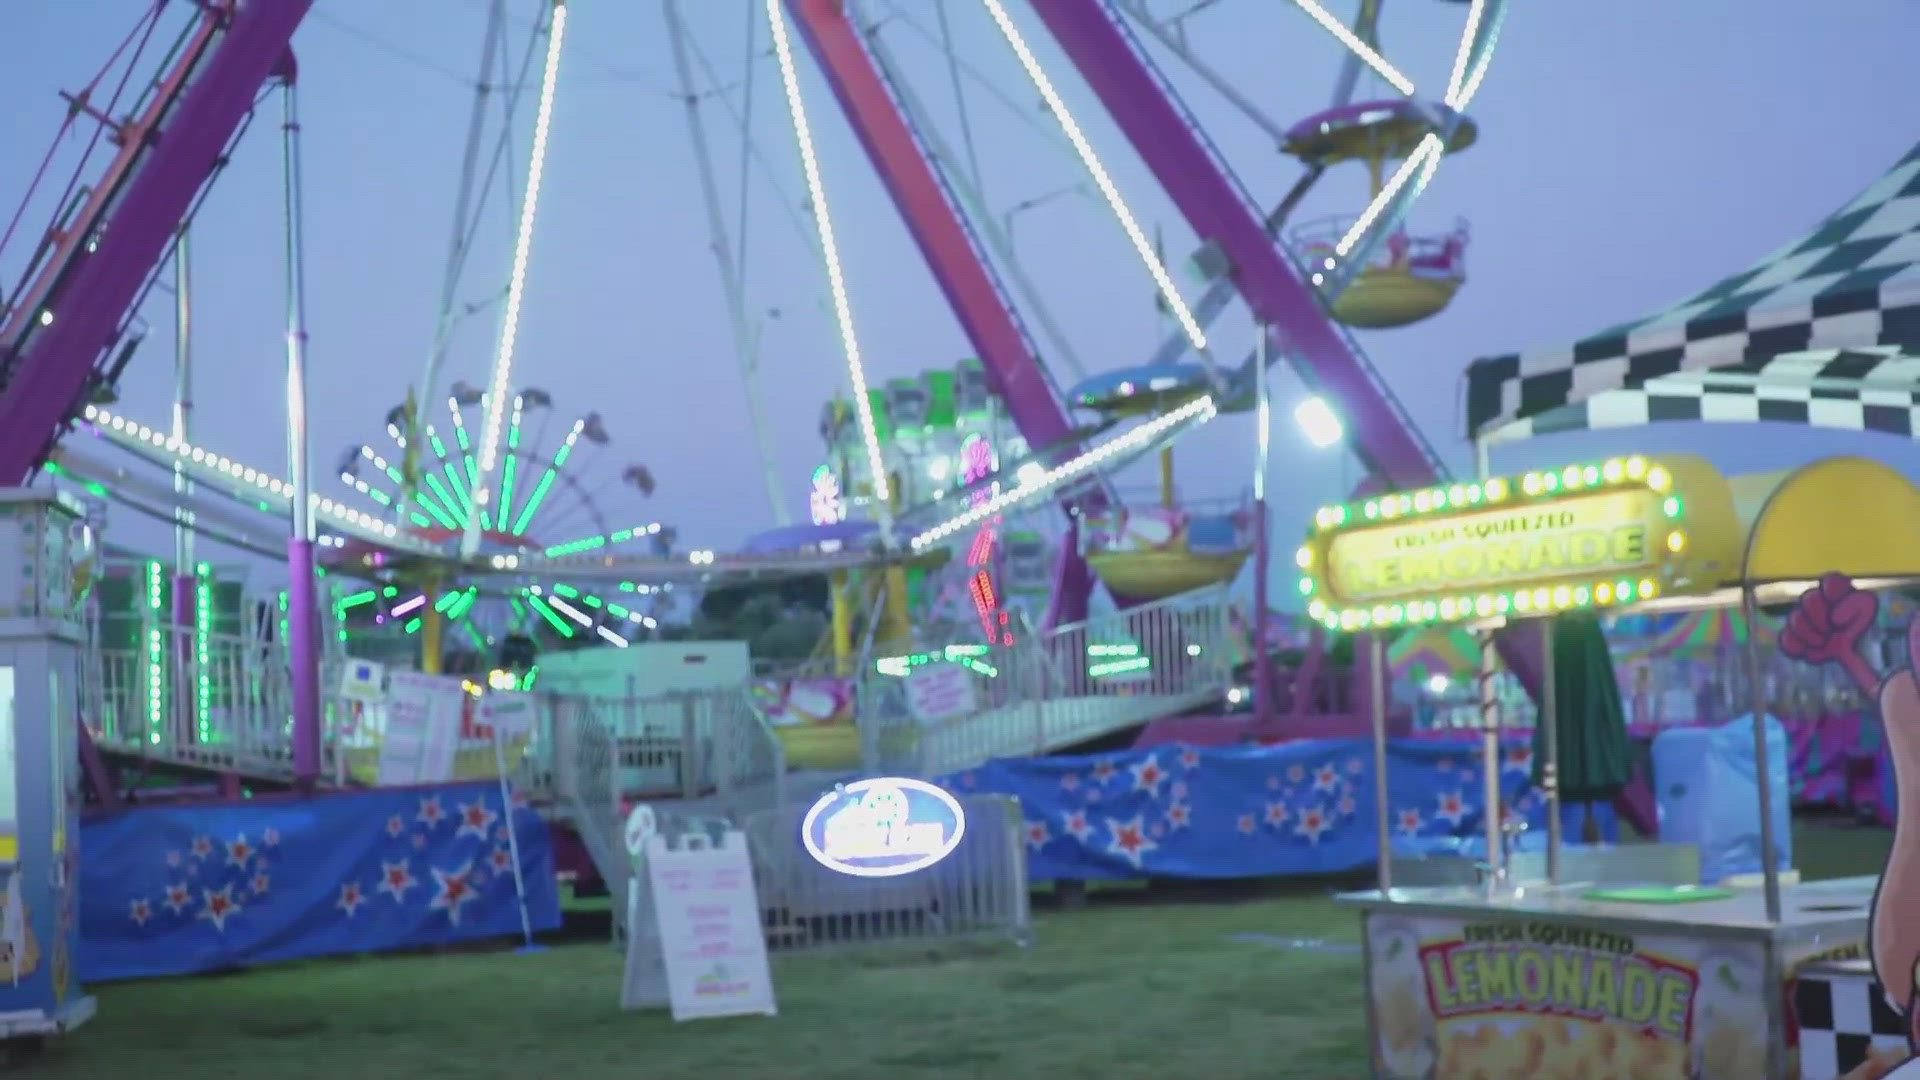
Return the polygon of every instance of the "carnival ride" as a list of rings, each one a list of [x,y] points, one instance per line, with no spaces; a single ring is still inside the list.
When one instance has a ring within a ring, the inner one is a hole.
[[[1048,603],[1036,632],[1010,645],[996,598],[979,593],[981,565],[968,565],[968,598],[1004,668],[1052,674],[997,682],[988,707],[966,721],[965,755],[1034,752],[1189,708],[1224,690],[1223,676],[1200,657],[1214,638],[1192,628],[1217,620],[1165,605],[1196,600],[1177,586],[1229,579],[1250,548],[1264,562],[1264,496],[1257,495],[1251,537],[1226,538],[1219,554],[1192,549],[1192,527],[1184,567],[1145,585],[1121,585],[1124,599],[1168,598],[1088,622],[1091,582],[1084,554],[1115,582],[1129,552],[1104,557],[1084,524],[1114,513],[1121,502],[1107,475],[1254,395],[1265,360],[1287,359],[1344,438],[1386,483],[1430,483],[1441,467],[1360,349],[1326,313],[1356,282],[1368,279],[1372,251],[1387,243],[1446,150],[1461,146],[1465,107],[1485,76],[1503,4],[1482,0],[1464,10],[1464,28],[1444,93],[1425,97],[1377,48],[1378,4],[1351,29],[1309,0],[1296,5],[1347,52],[1335,108],[1350,106],[1363,73],[1409,102],[1391,125],[1361,125],[1376,146],[1371,162],[1398,161],[1318,266],[1299,270],[1301,253],[1275,241],[1287,215],[1337,154],[1301,151],[1307,172],[1275,213],[1262,212],[1206,139],[1134,32],[1142,27],[1234,106],[1271,126],[1140,3],[1057,0],[1035,6],[1038,17],[1199,237],[1207,294],[1191,306],[1147,242],[1143,229],[1019,26],[999,0],[982,0],[998,30],[1143,264],[1178,329],[1151,363],[1199,360],[1181,375],[1182,394],[1153,396],[1152,408],[1108,410],[1090,430],[1068,421],[1069,403],[1041,362],[1012,291],[1036,320],[1051,322],[893,61],[882,35],[855,10],[825,0],[771,0],[766,9],[852,387],[853,456],[868,477],[873,529],[837,538],[757,545],[739,556],[699,550],[676,556],[613,550],[653,535],[622,524],[574,543],[487,525],[518,463],[508,418],[527,400],[512,387],[523,304],[569,9],[543,3],[526,62],[543,61],[500,332],[486,385],[463,407],[478,405],[472,464],[416,456],[435,436],[437,384],[452,291],[442,306],[442,333],[408,415],[401,463],[363,454],[347,482],[372,499],[368,474],[400,477],[393,503],[368,510],[322,495],[309,482],[295,71],[287,47],[309,4],[211,4],[182,27],[175,49],[131,113],[81,102],[66,124],[98,122],[118,147],[91,187],[80,187],[91,162],[78,167],[60,219],[9,294],[1,337],[0,472],[19,481],[54,463],[63,474],[93,480],[114,500],[188,525],[195,534],[269,553],[284,545],[292,576],[286,599],[286,713],[264,701],[236,703],[268,713],[261,730],[286,735],[286,753],[220,767],[311,785],[324,777],[321,606],[311,566],[442,615],[477,596],[711,581],[724,574],[864,573],[884,579],[895,639],[911,636],[902,618],[908,568],[1048,500],[1068,509]],[[289,425],[295,451],[287,478],[207,449],[179,420],[169,430],[106,408],[119,375],[144,336],[138,313],[269,81],[285,92]],[[836,245],[828,196],[798,80],[792,28],[817,61],[979,358],[1013,436],[968,452],[971,482],[917,503],[894,492]],[[1207,329],[1237,294],[1249,302],[1263,345],[1245,365],[1216,362]],[[1076,720],[1037,740],[1011,732],[1002,707],[1081,698]],[[171,477],[139,476],[83,439],[52,447],[75,424]],[[1097,692],[1107,668],[1089,657],[1128,652],[1122,684]],[[571,620],[600,632],[622,616],[605,603]],[[434,491],[429,473],[466,475],[466,493]],[[151,39],[161,27],[158,5],[133,36]],[[117,749],[157,757],[153,736]],[[723,266],[723,284],[737,295],[739,268]],[[284,514],[294,523],[283,542],[270,522]],[[1138,672],[1166,685],[1142,694]],[[469,182],[479,123],[469,132]]]

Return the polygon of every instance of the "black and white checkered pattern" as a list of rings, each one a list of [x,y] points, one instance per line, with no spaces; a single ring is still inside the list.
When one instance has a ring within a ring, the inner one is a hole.
[[[1793,999],[1799,1029],[1801,1074],[1807,1080],[1832,1080],[1863,1064],[1873,1050],[1901,1050],[1907,1046],[1904,1019],[1887,1004],[1879,983],[1868,975],[1814,970],[1802,973],[1794,984]]]
[[[1561,431],[1643,424],[1664,420],[1779,421],[1826,427],[1920,435],[1920,144],[1870,187],[1805,237],[1669,310],[1557,349],[1477,360],[1466,371],[1468,436],[1502,441]]]

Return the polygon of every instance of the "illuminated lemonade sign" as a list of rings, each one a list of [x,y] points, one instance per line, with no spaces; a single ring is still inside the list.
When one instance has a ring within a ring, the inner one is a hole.
[[[1332,629],[1352,629],[1620,604],[1656,597],[1676,579],[1690,544],[1681,524],[1684,506],[1669,469],[1639,456],[1504,479],[1389,495],[1319,511],[1313,534],[1297,556],[1311,615]]]
[[[801,825],[802,840],[811,857],[831,870],[859,877],[890,877],[908,874],[933,866],[957,849],[965,830],[964,813],[956,798],[931,783],[907,778],[874,778],[843,785],[823,795],[810,809]]]

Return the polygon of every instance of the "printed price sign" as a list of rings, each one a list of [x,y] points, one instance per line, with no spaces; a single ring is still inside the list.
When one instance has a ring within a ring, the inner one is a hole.
[[[727,832],[720,846],[670,847],[666,838],[655,834],[647,839],[645,859],[672,1015],[676,1021],[748,1014],[774,1015],[777,1011],[756,893],[744,833]]]
[[[384,729],[380,747],[378,779],[382,786],[445,782],[452,778],[462,720],[468,696],[459,677],[430,675],[399,670],[389,675]]]
[[[905,681],[910,710],[915,719],[922,723],[935,723],[968,715],[976,711],[973,677],[970,671],[961,665],[949,663],[930,663],[911,668]]]

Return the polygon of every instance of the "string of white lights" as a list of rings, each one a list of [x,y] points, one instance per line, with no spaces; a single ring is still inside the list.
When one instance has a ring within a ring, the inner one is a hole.
[[[84,410],[82,416],[112,442],[169,466],[176,464],[214,480],[222,481],[236,493],[255,498],[270,498],[289,505],[294,493],[291,483],[230,458],[171,436],[167,431],[156,429],[90,404]],[[373,541],[430,550],[407,541],[395,524],[323,496],[311,495],[310,507],[332,527]]]
[[[1203,396],[1136,427],[1108,442],[1085,452],[1067,462],[1035,474],[954,517],[913,537],[909,546],[918,551],[1028,500],[1041,496],[1065,483],[1088,473],[1115,456],[1144,445],[1175,426],[1188,421],[1205,422],[1217,414],[1217,406],[1212,396]]]
[[[849,372],[855,408],[869,462],[875,502],[883,524],[892,524],[890,483],[870,398],[867,380],[821,172],[800,86],[789,33],[779,0],[766,0],[766,9],[809,196],[837,325]]]
[[[480,480],[473,493],[473,507],[464,544],[469,556],[478,549],[480,512],[489,500],[492,473],[497,461],[519,328],[534,229],[543,180],[568,10],[565,0],[554,0],[547,52],[533,134],[529,170],[521,204],[511,268],[480,448]]]
[[[1206,334],[1176,285],[1085,134],[1025,41],[1000,0],[983,0],[985,6],[1031,81],[1060,125],[1088,173],[1102,194],[1173,315],[1197,352],[1207,350]]]
[[[1462,99],[1462,91],[1467,82],[1467,67],[1484,13],[1485,0],[1473,0],[1468,13],[1466,24],[1449,77],[1445,99],[1450,107]]]
[[[1401,191],[1416,174],[1422,172],[1430,156],[1436,163],[1444,147],[1439,135],[1429,133],[1421,139],[1413,154],[1409,155],[1335,246],[1336,257],[1343,258],[1351,252],[1380,216],[1394,201]],[[1332,269],[1335,260],[1331,258],[1326,260],[1326,269]]]
[[[1350,253],[1406,185],[1417,175],[1416,190],[1424,188],[1436,171],[1445,151],[1445,144],[1438,134],[1428,133],[1335,246],[1336,257],[1344,258]],[[1487,0],[1473,0],[1456,54],[1444,104],[1456,114],[1464,110],[1488,70],[1495,41],[1490,38],[1478,65],[1469,73],[1475,42],[1484,19]],[[1325,26],[1328,19],[1335,26],[1341,25],[1309,0],[1295,0]],[[1356,37],[1349,45],[1364,61],[1370,51]],[[1327,258],[1324,269],[1332,269],[1335,261]],[[1315,273],[1314,283],[1319,285],[1324,275]],[[1409,83],[1402,91],[1411,96],[1413,87]]]
[[[1485,48],[1481,51],[1478,62],[1464,79],[1457,92],[1449,97],[1448,104],[1457,109],[1464,109],[1477,93],[1490,67],[1492,58],[1497,48],[1506,7],[1502,3],[1491,17],[1491,25],[1487,28]],[[1470,25],[1470,30],[1477,33],[1478,22]],[[1475,7],[1476,11],[1485,0],[1476,0]],[[1470,35],[1466,40],[1470,43],[1472,39]]]
[[[1382,79],[1404,96],[1413,97],[1416,88],[1411,80],[1397,70],[1382,56],[1364,41],[1351,29],[1314,0],[1294,0],[1300,8],[1330,33]]]

